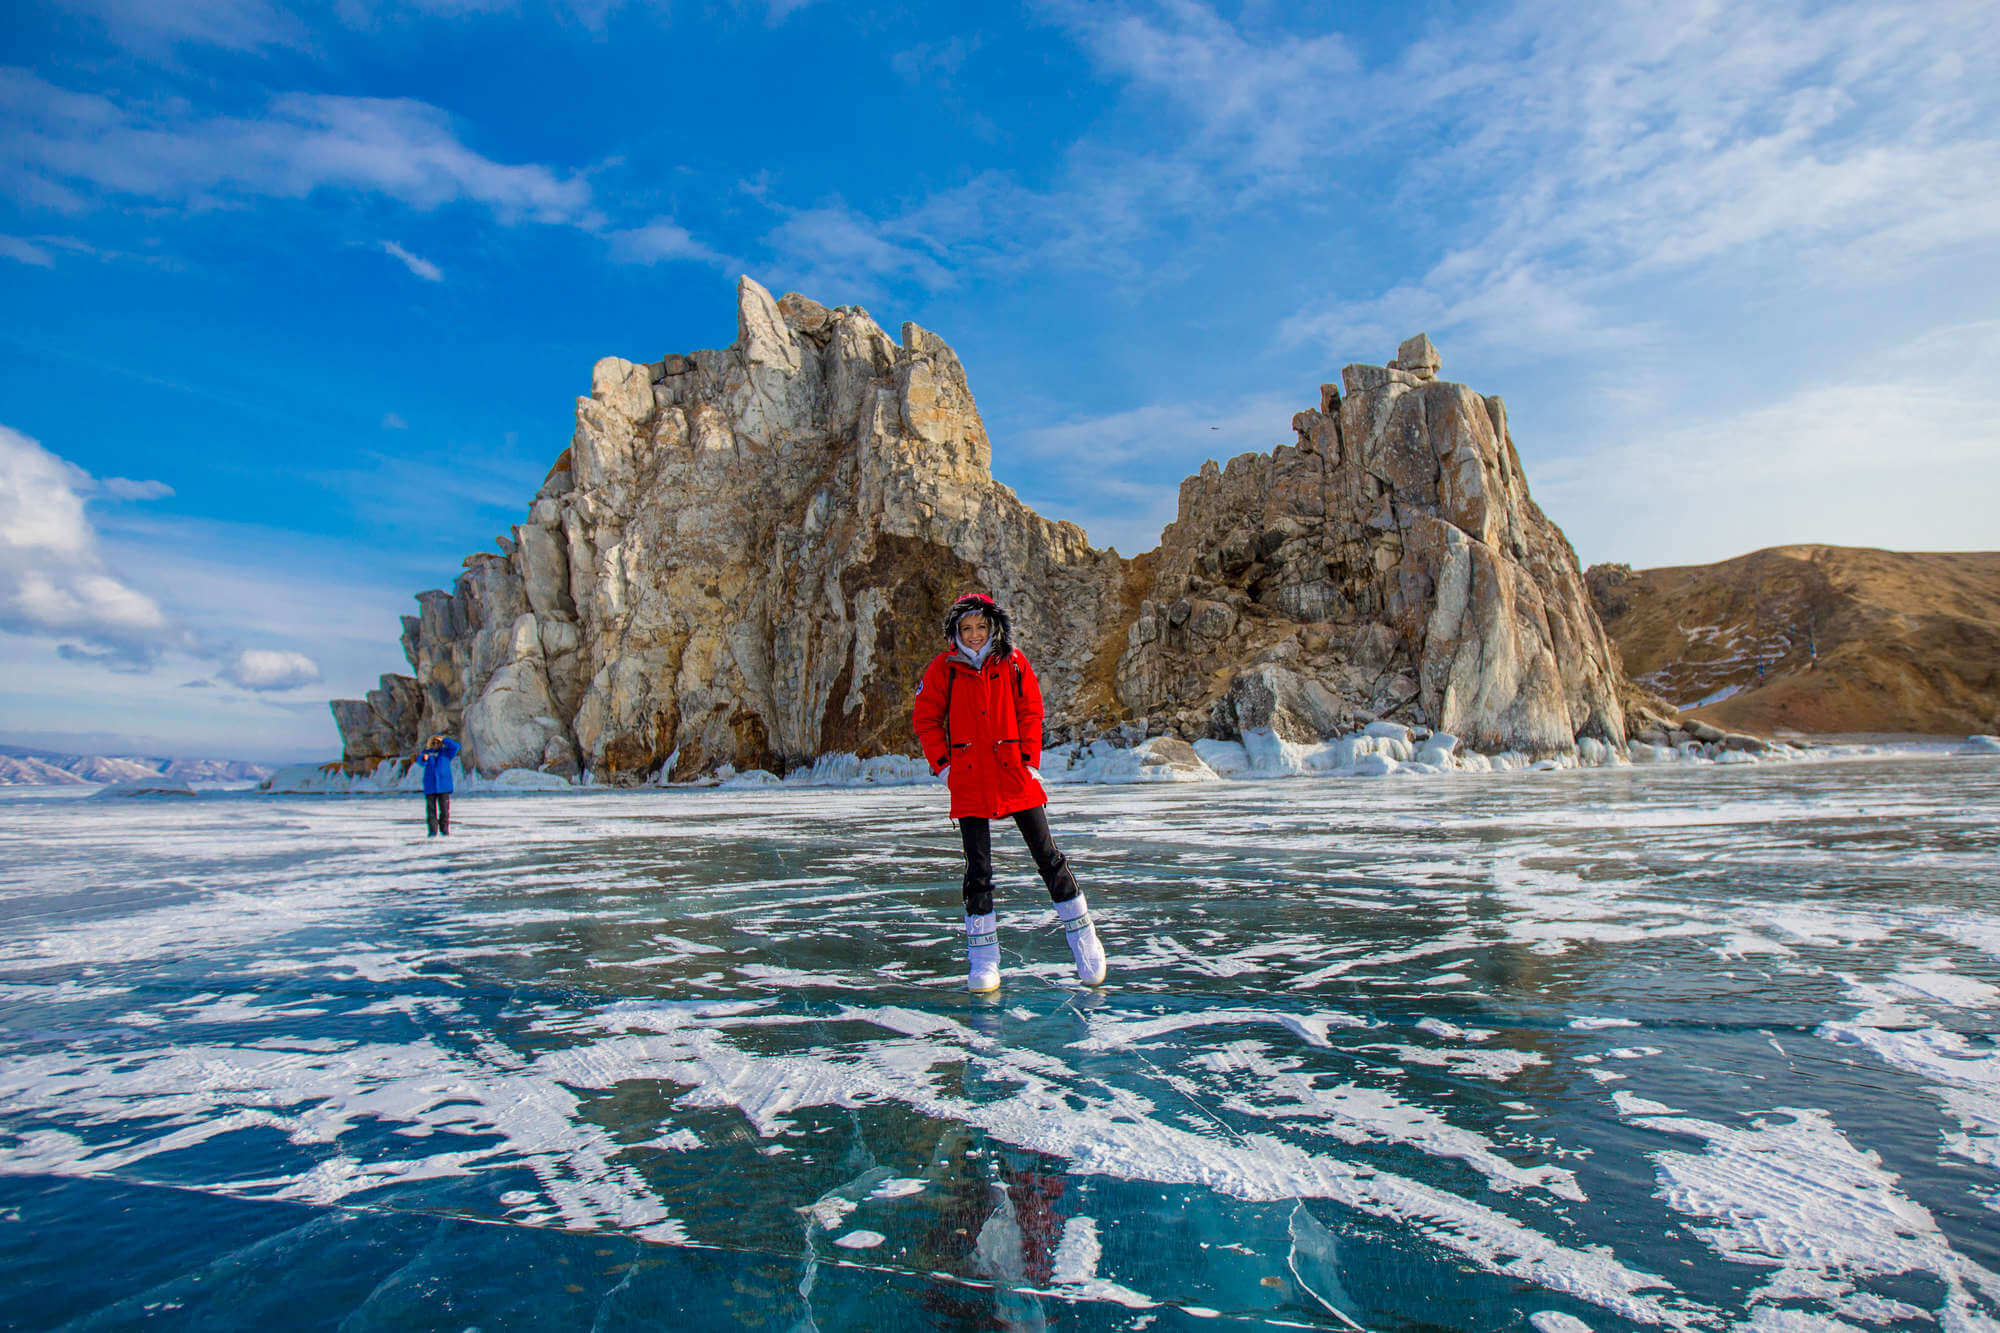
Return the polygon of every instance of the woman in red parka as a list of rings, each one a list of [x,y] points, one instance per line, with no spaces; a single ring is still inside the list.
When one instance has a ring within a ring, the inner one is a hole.
[[[913,725],[932,769],[950,790],[950,816],[959,823],[966,862],[963,897],[968,946],[968,988],[976,993],[998,989],[1000,978],[993,891],[990,820],[1011,816],[1025,839],[1063,923],[1079,981],[1091,986],[1102,982],[1108,965],[1086,904],[1063,853],[1056,849],[1046,815],[1046,797],[1038,770],[1042,739],[1043,702],[1036,677],[1024,654],[1012,645],[1009,619],[990,596],[969,592],[955,601],[943,625],[949,647],[928,663],[913,708]]]

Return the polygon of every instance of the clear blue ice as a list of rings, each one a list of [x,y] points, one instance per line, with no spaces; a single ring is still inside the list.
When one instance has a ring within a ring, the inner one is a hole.
[[[1260,1327],[1524,1329],[1747,1326],[1978,1327],[2000,1307],[2000,761],[1923,756],[1830,763],[1056,790],[1053,821],[1097,912],[1113,971],[1101,991],[1078,989],[1046,898],[1011,830],[996,829],[1005,984],[993,999],[964,994],[956,837],[933,788],[595,793],[461,798],[451,839],[425,840],[420,798],[215,795],[175,802],[0,798],[0,1260],[8,1326],[859,1329]]]

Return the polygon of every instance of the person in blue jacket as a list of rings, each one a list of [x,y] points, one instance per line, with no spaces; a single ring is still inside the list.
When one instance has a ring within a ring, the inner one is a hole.
[[[450,796],[453,790],[452,761],[461,748],[457,741],[442,735],[432,735],[419,757],[424,765],[424,789],[426,801],[427,836],[449,835],[450,809]]]

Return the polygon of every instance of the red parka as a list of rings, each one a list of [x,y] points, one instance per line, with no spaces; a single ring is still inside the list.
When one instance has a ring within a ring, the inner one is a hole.
[[[1044,703],[1034,671],[1018,648],[1004,654],[996,649],[980,669],[952,650],[937,655],[927,666],[913,706],[913,725],[933,773],[949,764],[950,818],[999,818],[1047,804],[1046,791],[1028,770],[1037,767],[1041,758]]]

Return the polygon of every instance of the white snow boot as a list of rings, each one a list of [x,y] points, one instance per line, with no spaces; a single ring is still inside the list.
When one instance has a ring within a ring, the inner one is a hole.
[[[1072,899],[1054,904],[1063,926],[1075,966],[1077,980],[1087,986],[1096,986],[1104,980],[1108,969],[1107,959],[1083,895],[1079,894]]]
[[[996,914],[989,912],[982,915],[965,917],[968,966],[967,991],[978,993],[994,991],[1000,987],[1000,959],[997,937]]]

